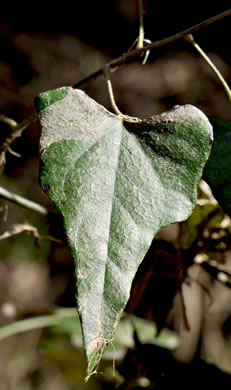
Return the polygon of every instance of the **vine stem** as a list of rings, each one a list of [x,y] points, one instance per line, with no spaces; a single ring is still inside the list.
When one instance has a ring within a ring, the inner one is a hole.
[[[231,92],[230,88],[218,69],[216,67],[214,64],[202,49],[195,41],[192,35],[193,34],[189,34],[185,36],[185,40],[186,40],[192,44],[193,46],[204,60],[205,60],[208,65],[216,75],[219,80],[223,86],[226,93],[231,104]]]
[[[54,313],[55,314],[39,316],[35,317],[14,322],[8,325],[0,327],[0,341],[10,336],[18,334],[23,332],[41,328],[58,325],[60,321],[64,318],[71,317],[77,317],[77,310],[72,308],[65,308],[60,309],[56,309]]]
[[[2,187],[0,187],[0,198],[6,199],[7,200],[20,206],[36,212],[42,215],[46,216],[50,212],[48,209],[41,205],[28,199],[9,191]]]
[[[107,85],[110,99],[111,105],[114,111],[118,116],[123,117],[123,115],[117,106],[115,100],[112,85],[110,75],[110,68],[106,65],[105,64],[104,70],[106,78]]]
[[[139,35],[137,44],[137,48],[143,48],[144,44],[144,26],[143,9],[143,0],[138,0],[139,14]]]
[[[12,144],[16,139],[16,138],[20,137],[23,131],[31,124],[38,119],[38,115],[34,112],[29,117],[24,120],[19,124],[12,119],[11,118],[7,118],[3,116],[0,117],[0,121],[7,123],[10,126],[12,130],[10,134],[5,140],[2,144],[0,148],[0,172],[3,171],[6,161],[6,153],[11,150],[11,146]]]
[[[230,9],[204,21],[176,34],[166,38],[149,44],[135,50],[130,51],[127,53],[103,65],[100,69],[84,78],[73,85],[73,88],[78,88],[84,84],[95,79],[105,73],[105,67],[109,67],[109,71],[115,70],[124,64],[130,62],[134,60],[134,58],[139,57],[146,52],[165,45],[182,38],[211,24],[226,17],[231,15],[231,9]],[[24,120],[21,124],[17,125],[12,119],[3,120],[11,126],[12,130],[11,134],[9,136],[1,146],[0,149],[0,172],[3,171],[5,165],[6,159],[5,157],[7,152],[11,150],[11,145],[17,137],[21,136],[22,132],[33,122],[38,119],[38,115],[34,112],[33,114]],[[141,22],[141,17],[143,18],[143,9],[140,18],[140,27],[143,23],[143,20]],[[140,42],[142,38],[142,31],[141,33]],[[141,0],[139,0],[139,5],[141,4]],[[142,27],[139,28],[142,30]]]
[[[183,38],[187,35],[199,30],[223,18],[231,15],[231,9],[223,12],[202,22],[174,35],[158,41],[154,41],[154,42],[143,47],[135,50],[130,51],[127,53],[109,62],[99,69],[95,72],[89,75],[85,78],[73,85],[73,88],[78,88],[84,84],[90,81],[95,79],[104,73],[105,65],[108,66],[111,70],[115,70],[122,65],[126,63],[131,62],[135,58],[140,56],[147,51],[166,45],[175,41]]]
[[[145,39],[144,36],[144,19],[143,14],[144,16],[143,5],[143,0],[138,0],[139,16],[139,36],[137,40],[137,44],[136,48],[142,48],[144,47],[144,43],[149,44],[151,44],[151,42],[149,39]],[[144,65],[145,65],[149,56],[150,52],[150,50],[147,50],[145,53],[144,59],[142,63]]]
[[[1,115],[0,118],[0,122],[1,122],[5,123],[11,127],[11,129],[13,129],[19,124],[16,121],[11,118],[7,117],[3,115]]]
[[[118,115],[123,121],[130,122],[141,122],[141,120],[140,119],[135,117],[131,117],[127,115],[124,115],[119,109],[116,104],[113,91],[110,75],[110,70],[108,66],[106,65],[105,64],[104,72],[105,72],[108,90],[111,104],[114,111],[116,115]]]

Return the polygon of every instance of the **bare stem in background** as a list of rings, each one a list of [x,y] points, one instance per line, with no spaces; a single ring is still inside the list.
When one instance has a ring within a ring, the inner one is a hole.
[[[28,223],[21,223],[17,224],[14,224],[6,231],[2,234],[0,236],[0,240],[3,240],[18,234],[25,232],[30,235],[33,236],[37,244],[41,241],[41,237],[36,227]]]
[[[138,0],[139,14],[139,35],[137,44],[137,48],[143,48],[144,44],[144,26],[143,9],[143,0]]]
[[[8,325],[6,325],[0,328],[0,340],[4,339],[10,336],[15,335],[27,331],[40,328],[58,325],[63,318],[72,317],[78,318],[77,315],[77,310],[72,308],[67,308],[63,309],[56,309],[54,313],[50,315],[45,315],[31,318],[19,321],[14,322]]]
[[[11,192],[7,190],[2,187],[0,187],[0,197],[16,204],[19,206],[23,207],[36,212],[45,216],[49,213],[49,210],[43,206],[37,203],[25,198],[21,196]]]
[[[144,21],[143,14],[144,16],[143,5],[143,0],[138,0],[139,14],[139,36],[137,41],[137,45],[136,47],[137,49],[142,48],[144,47],[144,43],[147,44],[151,44],[151,42],[149,39],[145,39],[144,36]],[[142,63],[144,65],[146,64],[148,57],[150,53],[150,50],[147,50],[145,53],[144,59]]]
[[[223,86],[226,93],[231,104],[231,91],[227,83],[219,71],[210,59],[197,43],[195,41],[192,35],[193,34],[189,34],[185,36],[185,41],[186,39],[189,43],[190,42],[200,55],[206,62],[212,70],[216,75],[219,80]]]
[[[16,121],[11,118],[7,117],[3,115],[1,115],[0,118],[0,122],[1,122],[5,123],[11,127],[11,129],[13,129],[19,124]]]
[[[133,50],[107,63],[106,65],[109,66],[110,70],[114,70],[124,64],[134,61],[134,59],[140,56],[147,51],[166,45],[172,42],[183,38],[187,35],[199,30],[227,16],[231,15],[231,9],[226,11],[208,19],[183,31],[171,36],[161,40],[152,43],[139,49]],[[99,69],[95,72],[89,75],[85,78],[76,83],[72,88],[78,88],[84,84],[90,81],[95,79],[104,73],[105,64],[103,67]]]
[[[0,174],[3,170],[6,162],[6,152],[11,151],[11,147],[12,143],[16,140],[16,138],[20,137],[23,131],[31,124],[39,118],[35,112],[34,113],[24,120],[19,124],[12,119],[11,118],[1,117],[0,120],[6,123],[11,127],[12,131],[8,137],[7,137],[3,143],[0,148]]]
[[[84,84],[95,79],[105,73],[106,66],[109,70],[109,72],[118,68],[126,63],[132,62],[138,57],[147,52],[154,49],[168,44],[179,39],[185,38],[186,36],[230,15],[231,15],[231,9],[223,12],[183,31],[171,36],[166,38],[149,44],[140,48],[131,51],[111,61],[104,65],[99,69],[95,72],[89,75],[85,78],[73,85],[73,88],[78,88]],[[0,119],[11,126],[12,130],[11,134],[9,136],[1,146],[0,149],[0,174],[3,170],[6,162],[6,153],[11,150],[11,145],[15,140],[16,138],[20,137],[23,131],[33,122],[39,118],[35,112],[18,125],[16,123],[13,119],[9,118],[5,118],[1,117]],[[140,32],[139,39],[140,43],[145,41],[144,37],[143,26],[143,7],[142,0],[139,0],[140,20]],[[230,91],[226,90],[226,91],[231,101]]]

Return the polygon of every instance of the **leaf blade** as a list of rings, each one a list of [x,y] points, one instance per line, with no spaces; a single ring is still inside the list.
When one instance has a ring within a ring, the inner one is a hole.
[[[47,106],[43,99],[47,99],[47,93],[40,96],[43,109],[39,115],[43,129],[41,140],[41,158],[42,162],[41,181],[47,185],[49,196],[63,216],[66,231],[75,262],[77,285],[77,304],[82,326],[84,343],[89,364],[87,375],[89,376],[97,364],[107,343],[113,339],[116,327],[129,296],[132,281],[138,267],[148,249],[154,236],[161,228],[177,221],[185,219],[192,211],[196,198],[196,186],[201,176],[203,167],[209,155],[211,135],[211,127],[206,117],[197,108],[190,106],[176,107],[174,110],[138,123],[123,123],[121,119],[110,113],[80,91],[67,88],[68,92],[64,98]]]

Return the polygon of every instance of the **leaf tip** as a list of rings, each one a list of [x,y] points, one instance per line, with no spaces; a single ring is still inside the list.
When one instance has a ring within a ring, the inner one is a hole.
[[[85,380],[85,384],[89,380],[92,375],[97,374],[98,367],[102,357],[104,351],[106,347],[113,340],[109,340],[102,338],[93,341],[94,343],[94,348],[92,348],[92,344],[89,345],[87,349],[87,357],[88,363],[86,375]],[[88,353],[88,352],[91,348],[91,352]]]

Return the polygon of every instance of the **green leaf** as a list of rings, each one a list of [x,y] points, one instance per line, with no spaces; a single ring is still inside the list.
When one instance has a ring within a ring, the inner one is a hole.
[[[194,207],[196,198],[196,187],[209,154],[212,130],[210,123],[203,113],[192,105],[177,106],[169,112],[136,123],[124,122],[91,99],[83,91],[65,88],[68,93],[63,99],[49,105],[49,91],[39,96],[40,107],[46,107],[39,113],[42,126],[41,147],[41,184],[62,215],[69,242],[75,261],[77,292],[77,305],[83,332],[83,339],[88,362],[87,375],[90,375],[97,365],[105,347],[113,338],[118,321],[129,297],[132,280],[155,235],[161,228],[177,221],[186,219]]]
[[[157,328],[154,322],[131,315],[130,318],[133,324],[136,331],[137,336],[140,342],[144,344],[147,343],[171,350],[173,350],[177,348],[179,344],[179,336],[175,332],[168,329],[163,328],[157,336]]]
[[[211,153],[207,163],[204,170],[203,175],[204,180],[208,183],[212,191],[214,196],[218,202],[225,212],[231,216],[231,123],[226,122],[215,118],[209,118],[214,130],[214,141]]]
[[[185,250],[190,248],[195,240],[198,236],[202,224],[207,218],[206,224],[206,228],[210,229],[216,226],[222,221],[224,216],[222,211],[218,205],[206,204],[201,207],[198,203],[189,218],[184,223],[181,228],[180,243],[180,247]],[[217,209],[221,212],[212,217],[208,216]]]

